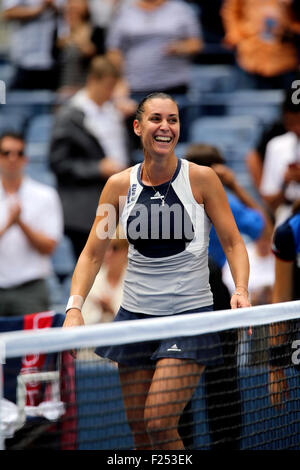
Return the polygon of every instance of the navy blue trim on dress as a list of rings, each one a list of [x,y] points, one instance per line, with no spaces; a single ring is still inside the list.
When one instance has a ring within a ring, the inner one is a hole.
[[[148,188],[149,186],[144,184],[141,179],[141,170],[143,162],[139,164],[138,172],[137,173],[137,177],[138,181],[142,187],[144,187]],[[177,158],[177,167],[171,181],[172,182],[175,180],[179,173],[181,168],[181,159]],[[169,184],[170,182],[170,180],[166,182],[159,185],[155,185],[154,188],[158,190],[160,189],[158,188],[163,188]]]

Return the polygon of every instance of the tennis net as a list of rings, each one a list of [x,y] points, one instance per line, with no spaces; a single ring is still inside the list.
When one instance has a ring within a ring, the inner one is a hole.
[[[300,305],[298,301],[242,309],[93,325],[64,329],[60,328],[2,333],[0,339],[2,366],[2,386],[0,415],[1,449],[23,449],[130,450],[146,447],[144,431],[155,449],[175,449],[179,438],[187,449],[195,450],[214,449],[269,450],[300,449],[300,340],[299,334]],[[115,360],[103,358],[103,348],[115,348],[124,355],[124,344],[129,362],[123,367],[120,375]],[[193,357],[196,343],[198,362],[206,365],[204,371],[196,366]],[[168,359],[158,360],[162,340]],[[183,362],[176,360],[184,345],[187,355]],[[153,364],[162,365],[154,373]],[[69,352],[77,350],[76,360]]]

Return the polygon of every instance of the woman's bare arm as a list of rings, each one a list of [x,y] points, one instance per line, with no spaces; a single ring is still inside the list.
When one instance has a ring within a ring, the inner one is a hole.
[[[216,173],[210,168],[198,166],[192,169],[192,188],[197,186],[195,193],[197,201],[204,204],[206,213],[214,226],[225,254],[228,261],[237,292],[242,295],[233,295],[231,302],[232,308],[250,306],[248,298],[249,264],[248,254],[243,240],[238,229],[229,205],[225,191]]]
[[[71,284],[70,296],[79,296],[84,302],[94,282],[96,276],[99,271],[103,261],[105,253],[111,239],[114,235],[118,223],[119,213],[119,206],[120,196],[127,194],[129,182],[129,174],[127,170],[123,172],[115,175],[110,178],[103,189],[100,199],[96,217],[86,244],[79,258],[74,271]],[[72,308],[68,310],[64,326],[78,326],[84,323],[80,309],[76,308]]]

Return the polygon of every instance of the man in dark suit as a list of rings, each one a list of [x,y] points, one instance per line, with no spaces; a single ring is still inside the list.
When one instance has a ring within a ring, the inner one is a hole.
[[[116,85],[119,79],[119,71],[104,57],[96,57],[91,63],[86,85],[64,106],[58,111],[55,121],[50,147],[50,167],[57,177],[58,189],[62,202],[65,221],[65,232],[72,242],[76,258],[78,258],[84,246],[96,214],[99,197],[105,183],[110,176],[128,166],[126,159],[126,132],[123,128],[123,118],[111,100]]]

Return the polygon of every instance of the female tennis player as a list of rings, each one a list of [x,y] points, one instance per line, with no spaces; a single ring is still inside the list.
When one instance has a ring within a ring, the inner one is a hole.
[[[231,299],[231,308],[249,307],[248,292],[249,263],[246,248],[237,228],[220,180],[212,169],[194,164],[176,157],[174,150],[179,138],[180,127],[178,107],[173,98],[162,93],[154,93],[146,97],[139,105],[134,123],[134,132],[140,137],[144,152],[144,161],[110,178],[101,195],[97,214],[86,245],[78,261],[73,276],[64,327],[78,326],[84,323],[81,308],[99,270],[107,247],[115,229],[114,213],[123,226],[129,242],[128,265],[124,283],[123,300],[115,321],[149,318],[160,316],[211,311],[213,302],[209,284],[208,255],[209,225],[214,224],[230,266],[236,289]],[[118,362],[123,397],[128,421],[133,434],[136,449],[184,449],[183,443],[178,432],[178,423],[183,410],[190,399],[206,365],[221,360],[222,352],[217,333],[185,338],[179,336],[169,340],[96,349],[98,354]]]

